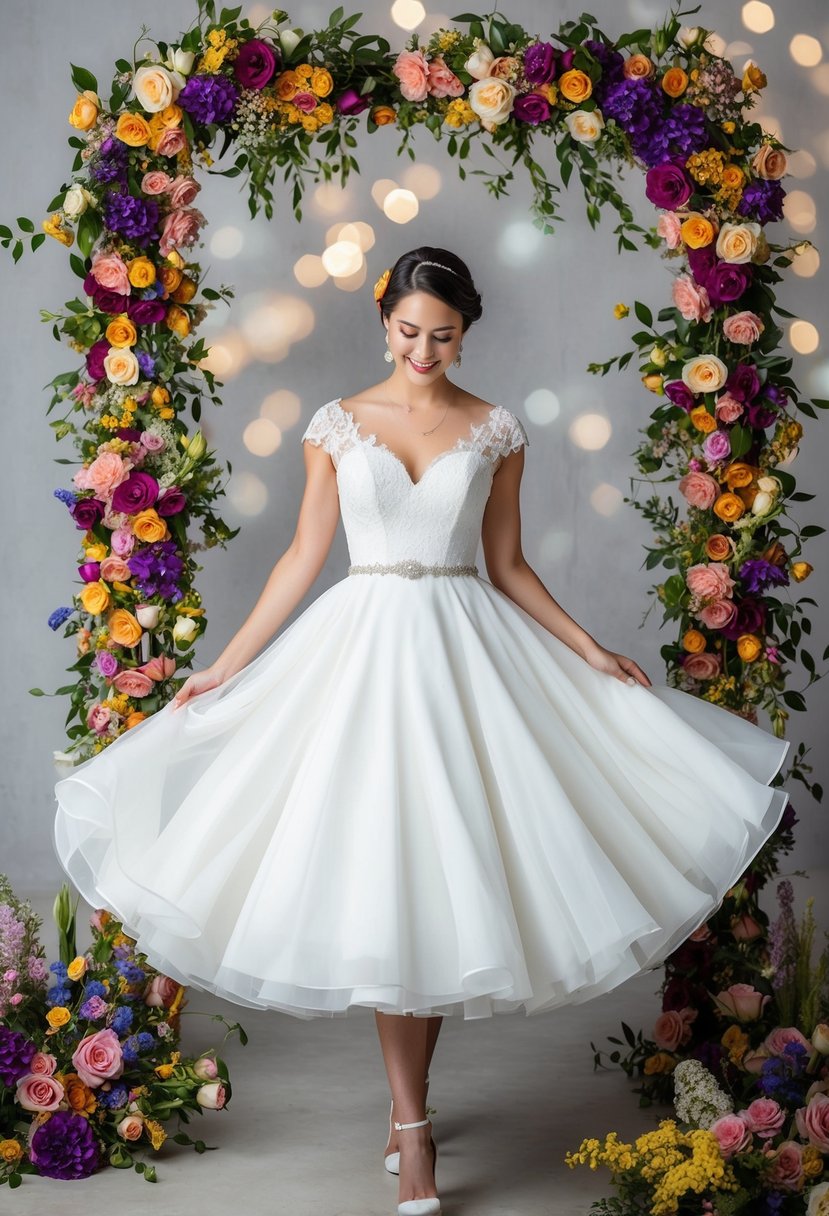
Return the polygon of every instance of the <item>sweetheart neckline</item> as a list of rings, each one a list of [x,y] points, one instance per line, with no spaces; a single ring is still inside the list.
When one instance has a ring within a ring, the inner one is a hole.
[[[458,436],[453,445],[436,454],[428,464],[417,481],[413,480],[403,460],[385,443],[374,433],[363,434],[360,423],[356,420],[352,412],[342,406],[342,397],[331,399],[343,415],[350,421],[357,441],[385,452],[399,465],[412,489],[418,487],[424,480],[434,465],[443,458],[459,450],[466,450],[463,445],[469,445],[473,447],[479,431],[490,425],[493,415],[504,407],[500,405],[493,406],[486,417],[482,422],[471,425],[467,434]]]

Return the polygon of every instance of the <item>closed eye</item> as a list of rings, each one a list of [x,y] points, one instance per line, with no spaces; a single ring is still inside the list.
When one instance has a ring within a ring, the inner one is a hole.
[[[414,338],[418,335],[415,333],[408,333],[402,329],[401,332],[402,336],[409,338]],[[452,340],[449,338],[437,338],[436,341],[444,344]]]

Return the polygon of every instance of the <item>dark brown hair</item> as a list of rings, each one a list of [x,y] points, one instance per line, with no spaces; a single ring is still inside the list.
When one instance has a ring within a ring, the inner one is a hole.
[[[466,332],[470,325],[482,316],[481,296],[477,291],[466,263],[458,256],[441,247],[421,246],[400,256],[394,265],[385,291],[380,302],[381,315],[387,318],[402,298],[416,291],[425,291],[442,300],[463,315],[462,332]],[[423,264],[435,261],[441,265]]]

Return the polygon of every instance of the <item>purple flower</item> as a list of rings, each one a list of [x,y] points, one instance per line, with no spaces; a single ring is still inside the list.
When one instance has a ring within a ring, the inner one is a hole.
[[[128,241],[144,248],[157,233],[159,217],[159,205],[154,199],[143,199],[126,192],[111,191],[106,197],[104,203],[104,221],[107,228],[123,236]]]
[[[646,177],[646,197],[657,207],[671,210],[675,210],[684,204],[692,195],[692,185],[685,172],[682,160],[678,159],[649,168]]]
[[[753,401],[747,404],[745,412],[750,426],[755,429],[762,430],[772,425],[777,419],[777,412],[763,407],[762,401]]]
[[[742,633],[761,633],[764,627],[766,612],[764,604],[760,601],[747,596],[736,604],[737,608],[736,614],[732,621],[717,631],[730,640],[736,640]]]
[[[556,51],[551,43],[539,41],[528,46],[524,52],[524,74],[528,82],[535,84],[546,83],[554,79],[556,72]]]
[[[727,379],[725,387],[736,400],[744,403],[756,397],[760,387],[760,379],[756,368],[753,364],[740,363],[732,371]]]
[[[73,517],[78,528],[85,530],[90,529],[102,519],[105,511],[105,504],[93,496],[78,500],[74,507],[70,509],[70,513]]]
[[[149,379],[153,378],[155,371],[155,360],[150,353],[142,350],[135,350],[136,358],[141,372],[144,377]]]
[[[562,73],[570,69],[572,66],[575,54],[575,48],[569,48],[559,55],[559,68]]]
[[[254,37],[242,45],[233,64],[235,77],[242,86],[253,89],[262,89],[272,79],[278,63],[281,63],[281,55],[272,45]]]
[[[128,1098],[128,1091],[126,1085],[119,1081],[119,1082],[112,1084],[108,1090],[105,1086],[111,1083],[106,1083],[95,1091],[98,1104],[108,1109],[117,1109],[127,1104]]]
[[[180,513],[187,505],[186,497],[180,487],[172,486],[166,489],[159,498],[155,505],[156,512],[161,516],[165,517]]]
[[[634,140],[633,147],[635,153],[648,165],[657,165],[665,160],[671,152],[686,156],[707,146],[709,141],[704,111],[699,107],[688,104],[680,104],[673,107],[665,120],[654,127],[649,133]]]
[[[180,106],[193,116],[196,121],[204,125],[225,122],[232,116],[238,97],[238,90],[229,78],[219,75],[195,75],[190,77],[178,96],[177,101]]]
[[[183,572],[184,564],[176,552],[176,542],[172,540],[156,542],[131,555],[127,563],[131,572],[136,578],[141,593],[146,596],[159,595],[167,602],[176,602],[181,599],[183,594],[177,583]]]
[[[57,1110],[35,1132],[31,1139],[30,1158],[42,1176],[64,1179],[76,1179],[89,1177],[100,1165],[100,1148],[89,1120],[73,1111]]]
[[[371,104],[371,95],[360,95],[356,89],[352,87],[344,91],[337,99],[335,103],[335,108],[341,113],[348,115],[356,115],[360,113]]]
[[[712,463],[721,462],[730,455],[731,447],[729,436],[727,430],[718,428],[707,435],[703,444],[703,452],[707,460]]]
[[[30,1063],[36,1051],[36,1045],[22,1033],[10,1030],[7,1026],[0,1024],[0,1081],[7,1087],[12,1087],[20,1078],[30,1071]]]
[[[687,385],[681,380],[674,380],[663,385],[665,395],[676,405],[688,413],[695,407],[696,401],[695,395]]]
[[[717,260],[709,274],[705,284],[711,304],[716,308],[722,304],[732,302],[740,298],[751,284],[753,276],[753,267],[748,264],[735,264]]]
[[[762,224],[781,219],[783,215],[783,202],[786,192],[778,180],[755,179],[745,187],[737,209],[738,213]]]
[[[89,175],[92,180],[101,184],[107,184],[116,180],[126,185],[129,147],[117,137],[109,136],[102,143],[89,169]]]
[[[96,307],[109,313],[117,314],[126,311],[130,299],[129,295],[116,292],[101,285],[90,271],[85,278],[83,286],[85,294],[91,297]]]
[[[81,1005],[79,1011],[79,1015],[82,1019],[91,1020],[96,1020],[106,1014],[108,1007],[107,1002],[99,996],[92,996]]]
[[[114,655],[106,649],[102,649],[97,652],[95,662],[101,674],[106,677],[112,677],[118,671],[119,665],[118,661]]]
[[[784,408],[788,402],[788,396],[784,389],[778,385],[767,382],[764,389],[764,396],[780,408]]]
[[[600,79],[594,83],[592,95],[600,107],[603,103],[605,94],[611,85],[615,84],[622,80],[624,76],[623,68],[624,58],[621,53],[599,40],[588,40],[583,45],[602,66],[602,74]]]
[[[147,325],[159,323],[164,320],[167,312],[167,303],[158,299],[142,299],[130,298],[126,310],[128,317],[138,325]]]
[[[155,477],[146,472],[133,469],[125,480],[120,483],[115,489],[112,496],[112,510],[118,512],[125,512],[129,514],[135,514],[152,506],[158,498],[159,490],[159,484]]]
[[[90,561],[82,564],[78,567],[78,573],[82,580],[86,582],[95,582],[100,576],[101,563],[97,561]]]
[[[529,93],[517,96],[515,100],[512,113],[517,120],[536,126],[550,118],[551,110],[549,102],[540,94]]]
[[[739,570],[739,575],[748,591],[759,593],[769,586],[789,584],[789,575],[785,570],[762,558],[745,560]]]
[[[658,93],[654,81],[648,78],[624,78],[610,86],[605,94],[602,110],[605,119],[611,118],[636,141],[649,135],[657,122],[661,120],[664,107],[663,96]]]
[[[86,356],[86,365],[87,373],[92,380],[101,380],[105,375],[104,360],[110,350],[110,345],[107,339],[99,339],[89,349]]]

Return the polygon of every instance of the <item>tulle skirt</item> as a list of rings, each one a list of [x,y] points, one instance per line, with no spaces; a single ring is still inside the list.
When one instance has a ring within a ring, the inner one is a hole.
[[[375,573],[348,576],[330,587],[236,676],[175,710],[169,704],[57,781],[54,844],[62,867],[90,905],[110,909],[156,969],[242,1006],[277,1009],[298,1017],[345,1016],[356,1005],[421,1016],[455,1014],[473,1018],[523,1009],[528,1015],[590,1000],[661,962],[714,912],[779,823],[789,795],[770,786],[791,745],[726,710],[667,685],[628,685],[592,667],[488,581],[474,576],[406,578]]]

